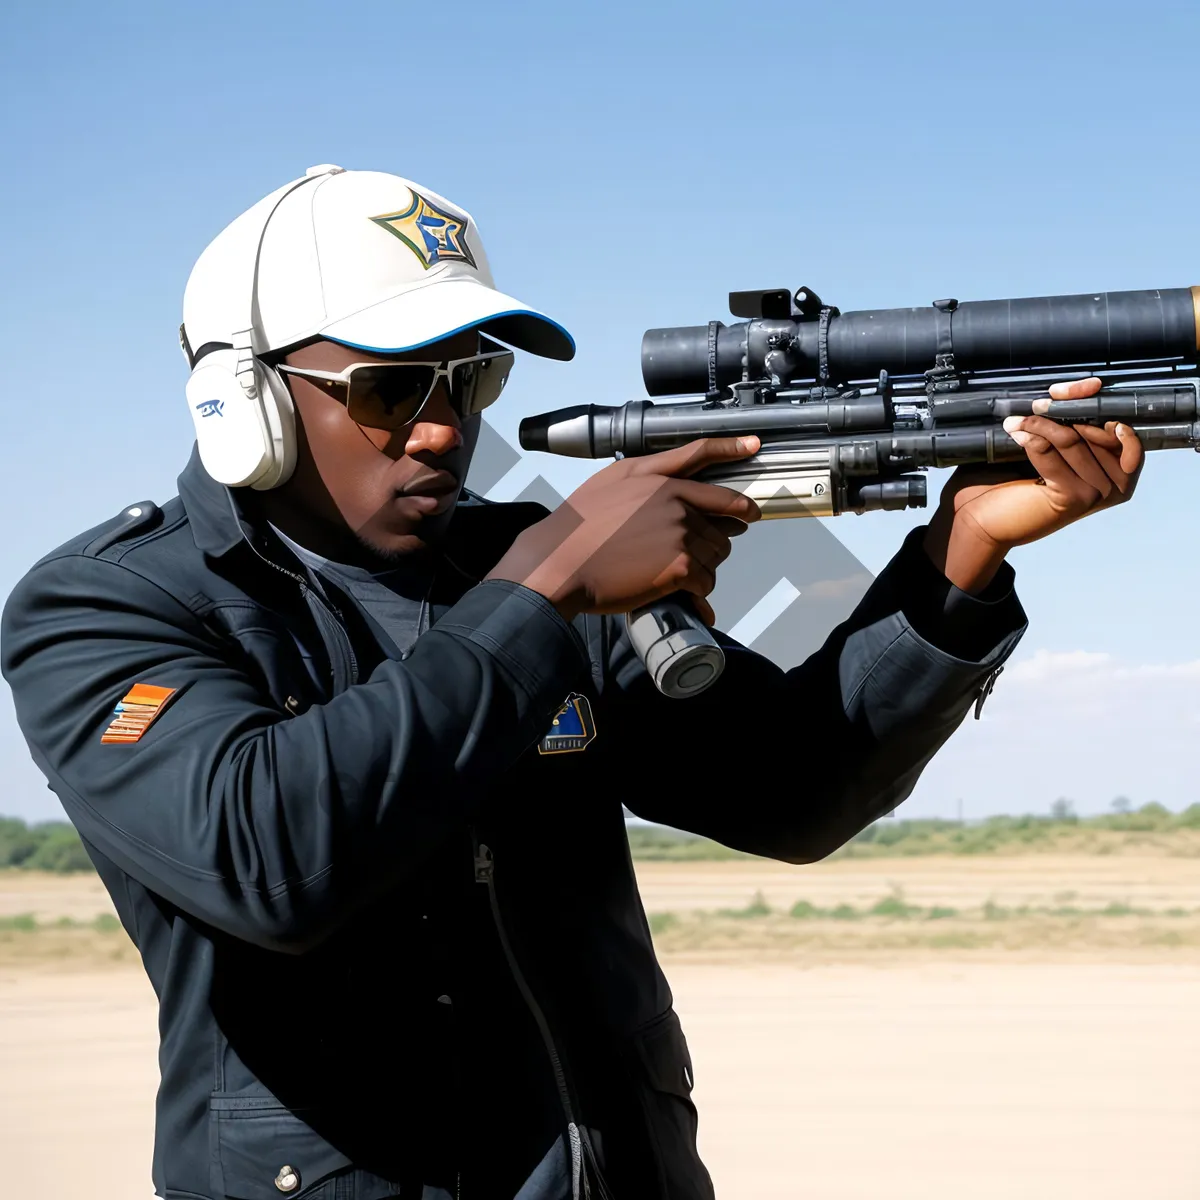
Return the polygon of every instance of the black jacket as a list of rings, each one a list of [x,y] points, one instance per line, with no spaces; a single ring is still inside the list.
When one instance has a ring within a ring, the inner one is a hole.
[[[133,507],[42,559],[16,587],[3,613],[2,664],[31,753],[82,836],[160,998],[161,1072],[153,1178],[159,1196],[277,1200],[283,1164],[300,1178],[288,1195],[373,1199],[424,1179],[471,1200],[510,1199],[521,1173],[571,1118],[593,1132],[615,1200],[699,1200],[713,1193],[696,1151],[689,1053],[652,947],[628,852],[622,809],[790,864],[819,860],[902,800],[1025,629],[1008,566],[980,599],[951,588],[910,537],[853,614],[807,662],[787,672],[725,638],[727,671],[709,693],[681,702],[655,692],[615,619],[583,616],[568,625],[543,597],[510,582],[478,582],[542,508],[467,500],[457,509],[433,598],[434,625],[404,658],[386,657],[353,609],[323,603],[294,557],[250,513],[245,497],[211,482],[194,453],[171,502]],[[597,736],[583,751],[543,755],[537,746],[571,692],[590,701]],[[117,705],[137,683],[173,691],[138,741],[103,741]]]

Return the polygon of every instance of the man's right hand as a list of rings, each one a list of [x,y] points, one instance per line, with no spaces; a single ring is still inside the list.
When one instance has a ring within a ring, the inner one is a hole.
[[[716,569],[730,553],[730,540],[762,515],[755,502],[731,489],[690,479],[690,475],[709,465],[746,458],[759,451],[758,437],[706,438],[669,451],[620,460],[596,473],[545,519],[523,532],[487,578],[515,581],[545,596],[568,621],[580,613],[619,613],[632,611],[679,590],[692,594],[699,617],[711,626],[716,619],[705,598],[714,589]]]

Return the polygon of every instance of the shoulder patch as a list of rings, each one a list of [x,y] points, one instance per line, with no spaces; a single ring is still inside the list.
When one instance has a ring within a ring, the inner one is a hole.
[[[101,738],[103,744],[137,742],[175,695],[177,690],[144,683],[140,683],[133,686],[115,707],[114,716]]]
[[[571,693],[554,718],[551,727],[538,746],[539,755],[548,755],[584,751],[596,737],[596,728],[591,707],[587,697],[578,693]]]

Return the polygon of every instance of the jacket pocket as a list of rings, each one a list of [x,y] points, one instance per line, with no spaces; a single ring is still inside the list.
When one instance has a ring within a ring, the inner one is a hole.
[[[279,1104],[273,1097],[216,1094],[210,1098],[211,1183],[214,1196],[230,1200],[333,1200],[337,1174],[352,1166],[349,1159],[313,1131],[297,1114]]]
[[[665,1200],[714,1200],[713,1183],[699,1157],[696,1143],[698,1118],[691,1096],[694,1080],[690,1055],[679,1019],[672,1008],[634,1032],[633,1041],[643,1083],[639,1089],[651,1143],[657,1162],[659,1179],[659,1195]]]

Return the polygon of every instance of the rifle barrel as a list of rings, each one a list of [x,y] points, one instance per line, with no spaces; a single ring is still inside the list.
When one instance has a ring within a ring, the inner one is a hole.
[[[888,440],[916,435],[893,430],[893,415],[882,397],[870,396],[838,401],[766,404],[723,408],[697,403],[656,404],[642,400],[619,406],[581,405],[527,418],[520,423],[519,438],[522,448],[584,458],[640,455],[670,449],[700,437],[758,436],[764,444],[837,438],[855,443],[875,438]],[[1106,388],[1088,399],[1051,402],[1047,415],[1059,421],[1101,423],[1116,419],[1151,430],[1167,424],[1181,428],[1200,417],[1199,384],[1195,382]],[[975,437],[977,451],[988,451],[978,438],[991,429],[1007,438],[999,427],[1004,417],[1031,415],[1034,400],[1045,397],[1045,392],[1002,392],[937,398],[928,406],[935,426],[924,435],[944,439],[949,447],[959,435]]]

